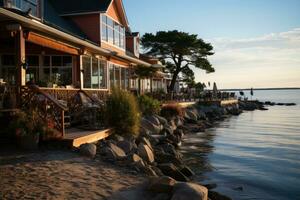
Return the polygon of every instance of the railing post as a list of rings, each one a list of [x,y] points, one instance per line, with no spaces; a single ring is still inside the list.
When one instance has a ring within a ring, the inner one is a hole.
[[[61,113],[61,123],[62,121],[61,125],[62,127],[61,126],[62,137],[66,136],[65,135],[65,129],[64,116],[64,110],[62,110]]]

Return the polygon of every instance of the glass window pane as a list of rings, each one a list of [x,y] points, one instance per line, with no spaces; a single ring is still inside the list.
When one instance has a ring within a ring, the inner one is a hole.
[[[108,42],[112,44],[113,44],[114,40],[114,36],[113,29],[114,28],[108,27]]]
[[[63,56],[63,61],[62,66],[72,67],[72,57],[70,56]]]
[[[100,81],[99,79],[100,83],[100,88],[105,89],[107,87],[106,84],[106,69],[107,69],[106,65],[106,61],[100,61]]]
[[[43,61],[43,65],[46,66],[50,66],[50,56],[45,56]]]
[[[101,29],[101,39],[104,41],[108,41],[107,31],[107,27],[106,24],[102,24]]]
[[[62,66],[62,57],[60,56],[52,56],[52,66]]]
[[[110,86],[111,90],[115,85],[115,78],[114,69],[114,65],[112,64],[110,64],[109,69],[110,84]]]
[[[98,59],[94,58],[92,60],[92,80],[91,78],[92,84],[92,88],[96,89],[99,88],[99,72],[98,63]]]
[[[39,66],[39,57],[37,56],[26,56],[26,61],[29,67],[32,66]]]
[[[14,66],[15,64],[15,56],[13,55],[3,55],[2,58],[2,65],[9,66]]]
[[[121,85],[120,69],[120,67],[116,65],[115,66],[115,85],[116,87],[120,87]]]
[[[107,18],[107,25],[111,27],[112,29],[114,27],[114,23],[113,20],[108,17]]]
[[[121,68],[121,88],[125,90],[127,89],[126,86],[126,69],[125,68]]]
[[[101,15],[102,19],[102,23],[106,24],[107,23],[106,19],[107,21],[107,17],[105,15]]]
[[[84,88],[91,88],[91,61],[90,57],[85,56],[82,61],[83,67],[83,78]]]

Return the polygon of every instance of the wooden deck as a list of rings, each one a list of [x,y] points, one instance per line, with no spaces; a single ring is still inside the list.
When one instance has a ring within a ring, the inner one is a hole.
[[[63,139],[66,144],[72,147],[78,147],[83,144],[88,143],[93,143],[106,138],[111,135],[111,131],[110,129],[100,130],[96,130],[90,131],[74,128],[69,128],[71,129],[66,129],[66,133]]]

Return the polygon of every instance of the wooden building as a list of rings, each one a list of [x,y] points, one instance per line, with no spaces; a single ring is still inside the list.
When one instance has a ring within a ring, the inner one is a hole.
[[[6,85],[6,90],[15,91],[18,107],[33,105],[36,94],[42,95],[47,106],[44,112],[48,112],[47,117],[52,117],[56,127],[63,135],[65,131],[65,113],[73,109],[69,106],[75,95],[79,93],[92,101],[96,98],[103,100],[113,87],[119,87],[125,90],[138,90],[136,77],[132,76],[134,68],[141,65],[146,66],[159,65],[158,60],[145,59],[139,55],[140,43],[139,34],[131,31],[122,0],[91,0],[87,1],[77,0],[0,0],[0,85]],[[158,79],[152,80],[143,80],[141,91],[146,92],[160,89],[166,91],[167,84],[163,76]]]

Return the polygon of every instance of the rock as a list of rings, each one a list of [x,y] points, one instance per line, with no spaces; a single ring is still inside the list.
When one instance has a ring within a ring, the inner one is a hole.
[[[183,161],[181,159],[177,158],[173,155],[165,153],[164,153],[160,152],[162,153],[157,153],[155,154],[156,158],[156,161],[161,164],[166,163],[171,163],[175,165],[176,167],[181,168],[183,165]]]
[[[147,139],[148,138],[143,137],[142,137],[140,141],[140,143],[146,144],[151,150],[152,152],[153,150],[151,142]]]
[[[109,143],[107,149],[108,147],[108,151],[106,152],[110,153],[112,152],[114,154],[110,155],[111,156],[109,157],[114,156],[115,159],[122,159],[126,157],[126,155],[124,151],[120,148],[114,144],[113,143]],[[111,149],[111,152],[110,151]]]
[[[215,189],[217,186],[217,184],[213,183],[209,184],[202,185],[204,186],[209,190]]]
[[[144,174],[145,172],[148,176],[157,177],[158,177],[158,174],[155,172],[156,171],[151,168],[153,167],[149,165],[145,165],[144,170],[143,168]]]
[[[184,133],[183,129],[177,129],[174,131],[174,135],[176,135],[180,136],[181,139],[184,135]]]
[[[174,120],[175,125],[178,127],[183,126],[183,122],[181,118],[180,117],[176,117]]]
[[[160,193],[156,194],[153,198],[152,196],[151,200],[170,200],[171,196],[170,198],[170,194],[164,193]]]
[[[134,141],[122,140],[124,141],[119,141],[117,144],[117,146],[123,150],[126,154],[128,154],[134,150],[136,147],[137,149],[137,147]]]
[[[173,135],[168,135],[166,138],[169,142],[170,143],[176,147],[180,146],[181,142],[181,140],[180,136],[176,135],[175,135],[171,134]]]
[[[142,160],[143,159],[139,156],[140,155],[134,154],[128,156],[128,161],[132,163],[136,163]]]
[[[178,181],[181,181],[186,182],[190,180],[182,173],[181,173],[175,165],[171,163],[165,163],[163,164],[159,164],[158,167],[166,176],[169,176],[173,178]]]
[[[296,103],[286,103],[285,106],[296,106]]]
[[[161,126],[156,126],[156,125],[152,123],[148,120],[144,118],[142,118],[140,125],[143,129],[147,130],[152,134],[159,134],[162,129]]]
[[[209,190],[211,191],[208,191],[208,197],[213,200],[230,200],[232,199],[228,197],[217,192],[213,191]]]
[[[150,178],[149,181],[147,189],[148,190],[152,192],[159,193],[171,193],[175,184],[177,183],[177,181],[170,177],[166,176],[161,176],[163,177],[154,178]]]
[[[97,152],[97,146],[94,144],[82,144],[79,148],[80,154],[88,157],[94,158]]]
[[[172,127],[169,125],[165,125],[161,133],[163,135],[172,135],[174,131]]]
[[[144,160],[149,163],[153,163],[154,161],[154,155],[152,151],[148,145],[141,143],[138,146],[138,153],[143,159]]]
[[[180,171],[182,173],[186,176],[189,177],[196,175],[195,174],[188,166],[184,166]]]
[[[208,189],[203,186],[192,183],[178,183],[174,185],[173,194],[171,200],[187,200],[185,199],[194,200],[207,200],[208,198]]]
[[[186,109],[184,117],[188,122],[197,122],[198,118],[197,114],[194,110],[188,109]]]
[[[154,117],[155,117],[159,120],[162,125],[166,125],[168,122],[166,118],[165,120],[165,118],[158,115],[154,115]]]
[[[161,124],[162,124],[156,116],[152,115],[150,116],[148,116],[145,118],[153,124],[157,126],[161,126]]]

